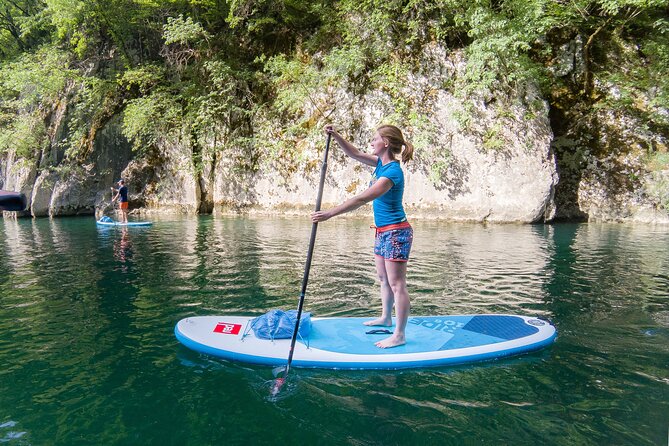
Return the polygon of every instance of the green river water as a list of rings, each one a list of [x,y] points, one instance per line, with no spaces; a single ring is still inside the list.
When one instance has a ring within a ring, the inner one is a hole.
[[[514,313],[548,317],[559,329],[556,343],[545,350],[523,356],[467,366],[395,371],[346,371],[294,369],[280,396],[271,399],[268,389],[273,379],[271,368],[226,362],[192,352],[178,343],[173,334],[174,323],[187,316],[221,314],[259,315],[273,308],[296,308],[311,225],[307,218],[161,218],[151,228],[97,229],[93,218],[0,220],[0,443],[11,445],[360,445],[667,445],[669,430],[669,227],[587,224],[526,225],[477,225],[414,221],[415,238],[408,278],[413,314]],[[336,219],[320,224],[305,308],[316,316],[375,316],[381,308],[371,252],[373,235],[366,220]]]

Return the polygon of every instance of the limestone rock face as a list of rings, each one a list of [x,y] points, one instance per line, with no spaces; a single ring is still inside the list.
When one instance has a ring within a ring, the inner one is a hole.
[[[6,155],[4,160],[0,159],[2,168],[0,170],[0,188],[7,190],[24,193],[29,204],[32,198],[33,185],[35,182],[37,174],[37,169],[34,163],[30,163],[20,159],[16,159],[15,153],[11,152]],[[22,216],[26,216],[30,215],[30,211],[21,211],[23,212],[13,213]]]
[[[545,101],[530,87],[518,97],[460,99],[439,85],[462,74],[466,62],[461,54],[446,52],[443,48],[431,47],[426,50],[422,71],[408,76],[402,92],[408,104],[421,111],[426,120],[404,130],[407,138],[416,148],[414,160],[403,166],[406,180],[404,201],[410,217],[424,217],[463,221],[530,222],[552,220],[554,213],[554,189],[558,179],[550,143],[552,138]],[[163,140],[150,156],[137,157],[128,141],[122,136],[120,115],[113,118],[95,132],[92,150],[85,161],[67,161],[58,148],[68,116],[62,106],[52,118],[51,148],[42,154],[39,166],[21,165],[8,158],[3,169],[5,187],[23,191],[30,199],[30,213],[35,217],[101,213],[110,206],[111,188],[122,177],[128,186],[131,212],[176,212],[180,213],[246,211],[307,214],[314,206],[325,139],[324,135],[313,132],[311,137],[299,141],[299,160],[287,171],[279,168],[280,159],[260,159],[259,169],[252,172],[237,168],[235,158],[226,156],[225,151],[204,157],[202,172],[197,172],[193,164],[193,152],[188,140]],[[377,125],[391,122],[395,111],[392,98],[384,91],[373,91],[362,97],[352,94],[343,86],[324,93],[316,99],[320,106],[310,102],[303,105],[304,116],[322,125],[322,110],[326,107],[329,120],[347,137],[365,151]],[[346,158],[333,142],[322,206],[333,206],[366,189],[373,169]],[[257,134],[262,137],[277,136],[260,134],[263,128],[282,128],[279,122],[272,126],[257,125]],[[357,213],[369,215],[369,207],[363,207]]]
[[[144,207],[143,211],[149,213],[161,213],[165,212],[178,213],[197,213],[199,206],[200,191],[192,160],[192,151],[189,145],[180,141],[162,143],[160,150],[160,155],[152,160],[133,160],[122,173],[128,184],[130,195],[130,207],[133,208],[133,201],[143,202]]]
[[[55,185],[59,177],[56,173],[46,173],[40,175],[35,182],[35,184],[32,190],[32,196],[30,208],[31,214],[35,217],[40,217],[49,216],[50,212],[52,192]]]
[[[450,153],[442,169],[434,171],[434,156],[421,160],[415,171],[408,175],[406,203],[420,212],[433,213],[436,208],[440,210],[439,216],[452,220],[463,220],[509,222],[532,222],[552,219],[554,211],[553,194],[558,180],[554,158],[550,149],[552,135],[545,110],[544,114],[532,119],[524,118],[527,111],[519,107],[511,111],[511,117],[501,119],[492,111],[480,104],[477,115],[477,121],[468,132],[462,132],[454,118],[454,110],[461,106],[460,101],[441,91],[437,104],[435,116],[437,139],[444,145],[439,149]]]
[[[78,215],[89,215],[94,213],[96,199],[98,192],[95,186],[98,183],[95,178],[91,173],[84,171],[84,175],[69,175],[56,183],[52,193],[49,214],[51,216]]]
[[[418,97],[427,98],[420,103],[429,118],[422,128],[406,129],[405,136],[416,148],[414,160],[403,166],[405,173],[405,207],[411,216],[464,221],[531,222],[552,220],[554,213],[554,189],[558,180],[555,161],[550,145],[552,138],[546,103],[529,87],[523,98],[510,98],[511,106],[489,103],[482,99],[470,104],[435,86],[443,83],[444,78],[456,76],[464,67],[461,55],[446,55],[442,48],[434,48],[424,57],[428,63],[422,73],[409,77],[404,93],[418,108]],[[233,166],[223,158],[216,167],[214,203],[218,211],[241,208],[260,209],[282,213],[307,212],[314,206],[325,135],[306,143],[300,156],[306,160],[296,172],[281,175],[275,164],[267,161],[255,175],[236,181]],[[381,124],[382,117],[393,115],[392,101],[383,92],[375,92],[360,98],[341,90],[321,99],[324,104],[336,104],[335,108],[325,111],[341,133],[361,149],[366,150],[377,125]],[[367,188],[373,169],[346,158],[333,141],[323,199],[323,208],[335,205]],[[305,118],[318,112],[305,103]],[[363,208],[357,213],[369,213],[369,209]]]
[[[636,119],[620,114],[603,111],[597,114],[597,119],[603,130],[600,144],[606,145],[610,150],[604,155],[582,150],[586,154],[578,189],[577,205],[587,216],[588,221],[605,222],[633,222],[659,224],[669,224],[669,169],[654,169],[648,162],[648,155],[644,140],[650,140],[659,147],[667,143],[662,135],[643,134]]]
[[[620,157],[608,157],[604,159],[593,158],[580,183],[578,194],[578,203],[580,207],[588,216],[588,221],[605,222],[634,222],[656,224],[669,224],[669,170],[653,172],[643,172],[643,165],[635,156],[628,154]],[[601,164],[610,164],[607,171],[601,171]],[[633,185],[625,184],[631,181],[638,183]]]

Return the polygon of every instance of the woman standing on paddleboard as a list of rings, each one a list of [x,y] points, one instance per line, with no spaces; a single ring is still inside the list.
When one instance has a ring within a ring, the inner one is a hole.
[[[382,314],[379,318],[365,323],[371,326],[392,326],[392,310],[394,305],[396,314],[396,325],[393,335],[375,344],[382,349],[406,344],[405,330],[410,310],[410,303],[406,283],[407,264],[413,238],[413,231],[407,220],[402,203],[404,187],[404,175],[396,156],[400,156],[403,164],[413,159],[413,146],[405,140],[401,130],[395,126],[385,125],[378,127],[371,142],[372,154],[361,152],[337,132],[332,125],[326,125],[325,132],[333,137],[346,155],[364,164],[375,167],[369,188],[360,194],[329,210],[314,212],[311,217],[313,222],[325,221],[332,217],[354,210],[373,200],[373,208],[376,233],[374,250],[376,268],[381,284]]]

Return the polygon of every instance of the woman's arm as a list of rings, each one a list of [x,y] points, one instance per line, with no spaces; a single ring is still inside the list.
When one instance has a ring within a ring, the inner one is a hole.
[[[342,149],[346,155],[360,162],[374,167],[377,165],[378,157],[362,152],[338,133],[332,125],[326,125],[325,130],[326,134],[330,134]]]
[[[377,180],[375,184],[360,194],[352,198],[337,206],[326,211],[320,211],[312,213],[311,216],[313,222],[325,221],[335,216],[354,210],[384,194],[392,188],[393,184],[391,180],[385,177],[382,177]]]

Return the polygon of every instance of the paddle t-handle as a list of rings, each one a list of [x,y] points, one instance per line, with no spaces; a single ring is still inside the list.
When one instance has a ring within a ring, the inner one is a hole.
[[[306,293],[312,258],[317,231],[318,223],[313,222],[303,277],[302,284],[298,306],[297,315],[294,331],[292,335],[289,353],[283,377],[277,379],[273,390],[274,394],[278,392],[290,369],[293,357],[302,312]],[[327,161],[332,133],[328,133],[326,142],[326,146],[322,164],[319,186],[315,208],[315,212],[320,211],[327,166]]]

